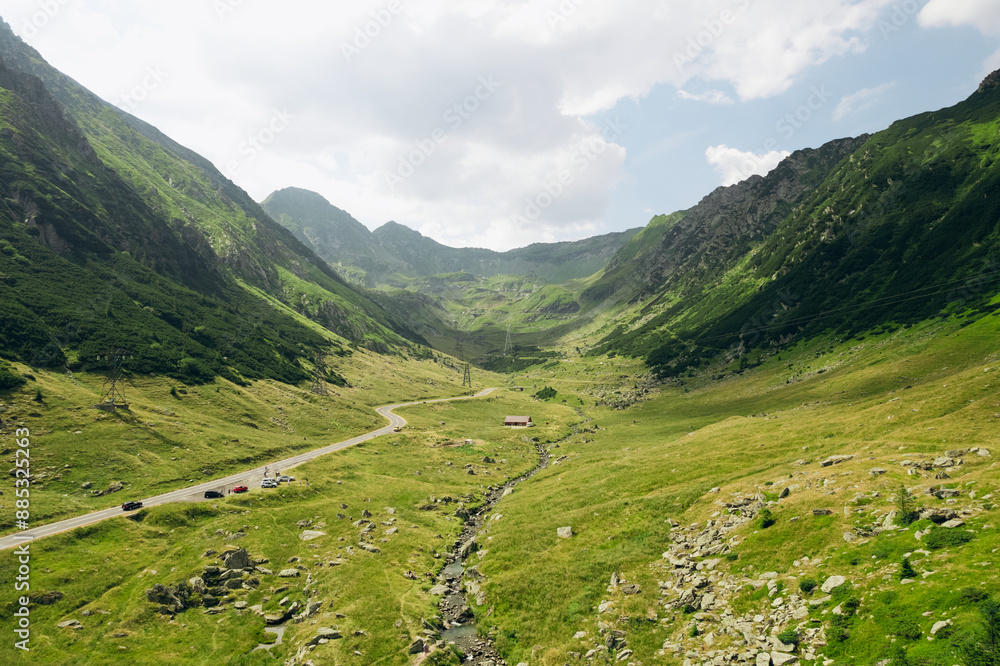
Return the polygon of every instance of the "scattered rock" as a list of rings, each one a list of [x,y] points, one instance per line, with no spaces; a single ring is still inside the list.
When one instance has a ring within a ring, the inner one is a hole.
[[[306,530],[302,532],[299,538],[304,541],[308,541],[316,539],[326,535],[326,533],[321,531],[315,530]]]
[[[953,625],[953,621],[950,619],[938,622],[933,625],[931,631],[930,630],[931,635],[936,635],[940,631],[945,628]]]
[[[57,628],[71,628],[73,629],[82,628],[82,624],[79,620],[73,619],[68,620],[64,620],[56,624]]]
[[[561,527],[557,529],[557,535],[559,538],[563,538],[567,539],[572,537],[574,533],[573,532],[572,527],[568,526],[566,527]]]
[[[278,576],[284,578],[299,577],[302,573],[297,569],[286,569],[279,572]]]
[[[812,512],[814,516],[832,515],[833,511],[829,509],[813,509]]]
[[[828,458],[820,463],[822,467],[827,467],[843,463],[854,458],[854,455],[835,455]]]
[[[240,570],[250,568],[251,564],[249,554],[246,549],[242,548],[236,550],[223,553],[222,557],[225,568],[232,570]]]
[[[821,587],[821,591],[825,594],[829,594],[833,590],[847,582],[847,579],[843,576],[835,575],[829,577],[823,584]]]

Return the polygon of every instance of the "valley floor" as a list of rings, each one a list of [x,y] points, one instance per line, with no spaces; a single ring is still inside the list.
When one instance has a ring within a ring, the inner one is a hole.
[[[860,339],[819,339],[781,351],[761,366],[715,379],[692,377],[650,391],[635,361],[582,357],[536,367],[507,378],[508,387],[475,401],[414,406],[399,411],[410,423],[405,430],[301,466],[295,476],[309,479],[266,494],[259,490],[211,503],[159,506],[31,545],[31,653],[16,652],[11,640],[0,646],[4,663],[226,663],[353,664],[460,664],[460,657],[438,640],[439,614],[433,588],[467,516],[492,488],[536,466],[536,444],[547,444],[551,463],[498,502],[477,537],[467,601],[481,634],[488,634],[510,665],[735,663],[872,664],[891,659],[913,664],[963,664],[959,646],[977,641],[977,603],[1000,592],[996,495],[1000,483],[998,318],[988,316],[971,323],[943,320]],[[260,651],[266,621],[286,622],[281,643]],[[13,581],[19,564],[7,552],[0,555],[0,580]],[[505,429],[503,418],[530,414],[536,428]],[[0,593],[6,617],[18,607],[11,584]],[[437,646],[428,656],[408,654],[417,639]],[[13,486],[0,499],[5,514],[13,510]],[[557,393],[541,402],[531,396],[548,385]],[[912,507],[899,506],[900,487],[912,495]]]

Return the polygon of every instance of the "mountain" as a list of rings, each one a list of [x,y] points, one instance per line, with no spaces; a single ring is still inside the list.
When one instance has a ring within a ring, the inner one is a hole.
[[[268,377],[294,382],[309,376],[301,362],[322,350],[357,345],[380,351],[424,341],[379,304],[353,287],[204,159],[138,119],[105,102],[53,68],[2,24],[0,28],[0,229],[0,354],[34,364],[69,365],[76,369],[100,366],[96,356],[110,347],[125,347],[136,353],[130,369],[200,380],[221,374],[235,380]]]
[[[472,248],[450,248],[398,223],[390,222],[371,232],[347,213],[329,203],[320,194],[296,188],[288,188],[273,193],[261,204],[264,210],[332,265],[344,264],[362,269],[368,286],[385,283],[396,273],[409,277],[424,277],[447,273],[464,272],[485,276],[533,274],[554,284],[587,277],[602,269],[612,254],[638,232],[638,228],[577,241],[546,244],[539,243],[506,252]]]
[[[737,358],[754,348],[767,352],[790,340],[829,332],[850,336],[878,327],[891,328],[954,312],[981,316],[998,309],[991,301],[1000,269],[1000,164],[1000,75],[994,73],[966,100],[950,108],[905,119],[874,135],[832,142],[819,149],[795,152],[768,175],[715,191],[694,208],[656,221],[613,256],[603,278],[582,294],[586,301],[630,297],[640,307],[605,337],[597,349],[646,357],[649,364],[669,376],[716,358]]]

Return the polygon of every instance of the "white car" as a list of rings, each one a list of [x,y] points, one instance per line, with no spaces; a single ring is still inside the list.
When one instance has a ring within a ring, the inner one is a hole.
[[[295,478],[291,476],[286,475],[282,475],[277,478],[277,482],[279,483],[290,482],[295,480]]]
[[[262,488],[274,488],[278,487],[278,481],[274,479],[264,478],[259,486]]]

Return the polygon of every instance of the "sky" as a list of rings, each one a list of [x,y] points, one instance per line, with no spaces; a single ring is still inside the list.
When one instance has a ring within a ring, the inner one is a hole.
[[[228,0],[3,0],[0,16],[47,61],[111,103],[147,121],[207,158],[259,202],[275,190],[292,186],[315,190],[373,230],[392,219],[446,244],[505,250],[538,242],[572,240],[646,225],[651,217],[691,207],[716,188],[767,172],[791,152],[843,137],[878,131],[900,118],[953,105],[969,96],[988,73],[1000,68],[1000,0],[356,0],[352,2]]]

